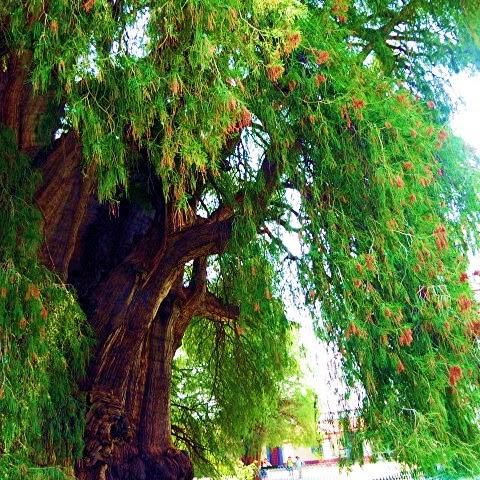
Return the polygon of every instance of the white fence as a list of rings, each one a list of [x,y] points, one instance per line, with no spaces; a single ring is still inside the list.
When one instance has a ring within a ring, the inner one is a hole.
[[[367,464],[362,466],[355,465],[349,470],[344,469],[342,471],[337,465],[329,466],[322,466],[318,465],[310,466],[306,466],[302,468],[301,480],[411,480],[410,476],[406,474],[401,474],[399,465],[392,463],[383,462]],[[289,473],[285,468],[278,469],[268,469],[267,480],[300,480],[299,476],[299,472],[294,470],[293,473]]]

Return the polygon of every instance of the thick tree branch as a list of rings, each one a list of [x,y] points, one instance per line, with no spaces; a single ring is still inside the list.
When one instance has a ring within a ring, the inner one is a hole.
[[[188,292],[187,303],[192,304],[196,302],[205,292],[206,288],[207,270],[207,259],[206,255],[195,259],[193,265],[192,278],[190,284],[188,288]]]
[[[67,279],[68,271],[74,250],[78,240],[78,233],[86,218],[87,209],[89,205],[96,202],[95,193],[95,167],[92,163],[83,173],[82,168],[82,148],[77,135],[74,131],[70,131],[54,142],[51,149],[45,154],[45,159],[41,165],[43,181],[35,196],[36,203],[43,216],[43,228],[45,240],[42,249],[43,262],[48,266],[56,270],[63,278]]]
[[[230,304],[226,304],[215,295],[210,292],[207,292],[202,302],[196,310],[195,315],[209,319],[213,321],[225,323],[237,320],[241,311],[238,306]]]
[[[203,300],[206,291],[207,269],[207,256],[202,256],[194,260],[193,265],[192,278],[188,287],[183,287],[180,293],[174,300],[174,308],[176,312],[175,323],[175,328],[178,338],[181,339],[190,322],[193,317],[198,306]]]

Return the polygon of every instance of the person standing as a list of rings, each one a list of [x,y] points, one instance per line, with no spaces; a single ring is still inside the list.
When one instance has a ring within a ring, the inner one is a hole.
[[[291,456],[290,455],[287,459],[286,466],[288,474],[288,478],[289,478],[293,479],[294,471],[294,462]]]
[[[303,463],[299,456],[296,456],[295,463],[295,467],[298,472],[298,476],[299,480],[303,479],[302,478],[302,471]]]
[[[266,468],[266,467],[270,467],[272,466],[269,461],[265,458],[261,461],[260,465],[260,469],[259,474],[261,480],[266,480],[268,477],[268,472]]]
[[[268,477],[268,473],[266,469],[262,466],[259,471],[259,474],[260,480],[266,480]]]

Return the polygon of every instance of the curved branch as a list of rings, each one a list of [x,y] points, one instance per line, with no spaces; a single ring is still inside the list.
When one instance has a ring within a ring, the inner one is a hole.
[[[240,312],[239,306],[225,303],[215,295],[210,292],[206,292],[203,302],[200,304],[195,313],[196,316],[200,316],[217,322],[228,323],[238,319]]]
[[[182,441],[185,445],[190,451],[195,453],[198,458],[205,463],[210,463],[204,454],[208,451],[208,449],[192,438],[185,429],[177,425],[172,425],[171,430],[172,435],[178,440]]]

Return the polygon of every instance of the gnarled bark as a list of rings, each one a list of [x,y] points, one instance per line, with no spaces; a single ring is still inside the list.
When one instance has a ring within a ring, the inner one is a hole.
[[[209,219],[200,219],[175,230],[172,221],[158,221],[162,217],[138,213],[133,205],[121,205],[117,216],[109,216],[107,207],[98,204],[94,194],[92,175],[82,169],[80,147],[75,134],[69,133],[57,141],[43,164],[44,182],[37,194],[37,200],[44,217],[45,244],[42,253],[45,262],[75,286],[97,335],[98,345],[87,379],[90,403],[87,419],[85,458],[78,465],[78,478],[87,480],[153,478],[190,478],[193,472],[187,455],[174,449],[171,438],[170,410],[170,383],[173,357],[192,316],[201,314],[213,319],[233,318],[239,312],[233,307],[222,308],[221,302],[206,291],[206,256],[223,251],[230,235],[232,216],[231,210],[218,211]],[[183,286],[183,265],[194,259],[194,272],[189,287]],[[123,235],[123,242],[111,240],[125,227],[134,231]],[[95,258],[99,248],[108,260]]]
[[[207,256],[223,252],[231,233],[233,208],[222,206],[208,218],[191,218],[180,226],[175,220],[173,205],[166,202],[162,195],[152,195],[153,215],[125,199],[114,212],[97,201],[95,190],[95,165],[85,166],[82,159],[82,145],[74,130],[63,134],[44,150],[36,136],[41,115],[46,111],[50,95],[36,97],[28,80],[31,67],[31,53],[10,54],[6,70],[0,73],[0,121],[14,131],[20,149],[40,166],[43,178],[34,198],[43,218],[44,243],[39,254],[44,264],[54,271],[67,283],[75,287],[80,301],[97,336],[97,344],[85,383],[88,392],[89,406],[86,421],[84,458],[77,465],[77,477],[83,480],[189,479],[194,475],[188,455],[176,449],[172,443],[170,417],[170,386],[173,357],[193,316],[202,315],[215,321],[230,321],[238,316],[238,308],[224,305],[206,289]],[[194,264],[192,279],[187,287],[183,283],[184,265],[192,259]]]

